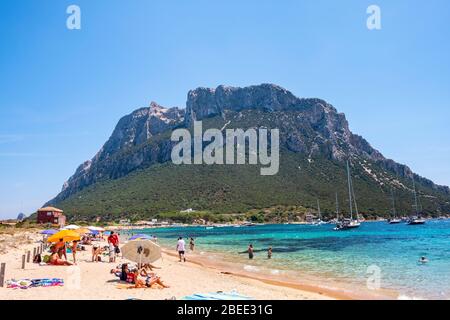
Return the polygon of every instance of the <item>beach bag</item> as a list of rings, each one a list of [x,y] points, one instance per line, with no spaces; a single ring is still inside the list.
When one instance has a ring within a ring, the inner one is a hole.
[[[120,252],[121,252],[119,247],[117,245],[115,248],[115,252],[116,254],[120,254]]]

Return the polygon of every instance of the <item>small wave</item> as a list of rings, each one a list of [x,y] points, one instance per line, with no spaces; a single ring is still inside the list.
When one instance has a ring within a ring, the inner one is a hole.
[[[273,275],[278,275],[282,272],[279,271],[281,270],[274,269],[270,270],[270,273]]]
[[[249,265],[245,265],[244,268],[244,270],[251,272],[259,272],[260,270],[260,269],[254,266]]]

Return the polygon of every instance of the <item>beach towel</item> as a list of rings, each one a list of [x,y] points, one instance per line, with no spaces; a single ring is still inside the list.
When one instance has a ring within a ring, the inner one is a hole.
[[[189,296],[184,297],[183,300],[252,300],[252,298],[247,296],[241,295],[235,291],[233,291],[229,293],[220,292],[214,293],[198,294],[194,294]]]
[[[26,289],[36,287],[47,287],[62,286],[64,285],[64,281],[63,279],[55,278],[47,278],[45,279],[24,279],[16,280],[14,279],[7,281],[7,288],[16,289]]]
[[[141,287],[135,288],[137,287],[133,284],[127,284],[121,283],[123,284],[119,284],[115,287],[118,289],[151,289],[163,289],[163,287],[158,284],[154,284],[150,287]]]

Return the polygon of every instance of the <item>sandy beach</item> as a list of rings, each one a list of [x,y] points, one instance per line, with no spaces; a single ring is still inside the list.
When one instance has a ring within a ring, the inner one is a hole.
[[[205,293],[222,291],[227,292],[235,291],[242,295],[248,296],[258,300],[308,300],[346,298],[331,294],[312,287],[304,288],[267,280],[256,279],[243,275],[224,273],[221,269],[207,267],[193,257],[187,263],[180,263],[176,257],[171,253],[164,251],[162,259],[154,264],[162,268],[155,271],[170,288],[162,289],[151,288],[143,289],[128,289],[129,286],[120,283],[116,277],[109,271],[120,263],[129,261],[118,257],[116,263],[102,262],[95,263],[91,262],[91,246],[86,246],[87,250],[78,252],[77,256],[78,264],[72,267],[41,265],[27,262],[25,269],[21,268],[23,254],[27,251],[39,246],[42,236],[36,231],[28,232],[22,231],[13,235],[0,234],[0,263],[6,263],[5,281],[12,279],[58,278],[64,279],[64,286],[58,287],[43,287],[23,289],[13,289],[4,287],[0,289],[0,299],[23,300],[55,300],[90,299],[113,300],[136,299],[150,300],[181,299],[186,296],[196,293]],[[68,259],[72,262],[72,256],[68,253]]]

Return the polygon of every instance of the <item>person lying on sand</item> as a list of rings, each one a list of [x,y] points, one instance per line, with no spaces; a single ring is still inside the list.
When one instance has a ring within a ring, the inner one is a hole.
[[[131,272],[127,263],[125,263],[118,267],[110,270],[111,274],[115,274],[118,278],[119,276],[120,281],[128,282],[128,276]]]
[[[59,253],[52,253],[51,255],[48,263],[52,265],[63,266],[72,266],[72,263],[69,262],[60,258],[58,254]]]
[[[135,288],[144,288],[148,287],[149,288],[156,284],[157,284],[164,288],[169,288],[169,286],[165,285],[162,281],[159,276],[155,275],[157,274],[152,272],[148,272],[143,268],[139,270],[136,270],[134,274],[135,276]]]
[[[157,267],[149,263],[147,263],[143,265],[142,268],[143,269],[148,272],[154,271],[152,270],[154,269],[162,269],[159,267]]]

